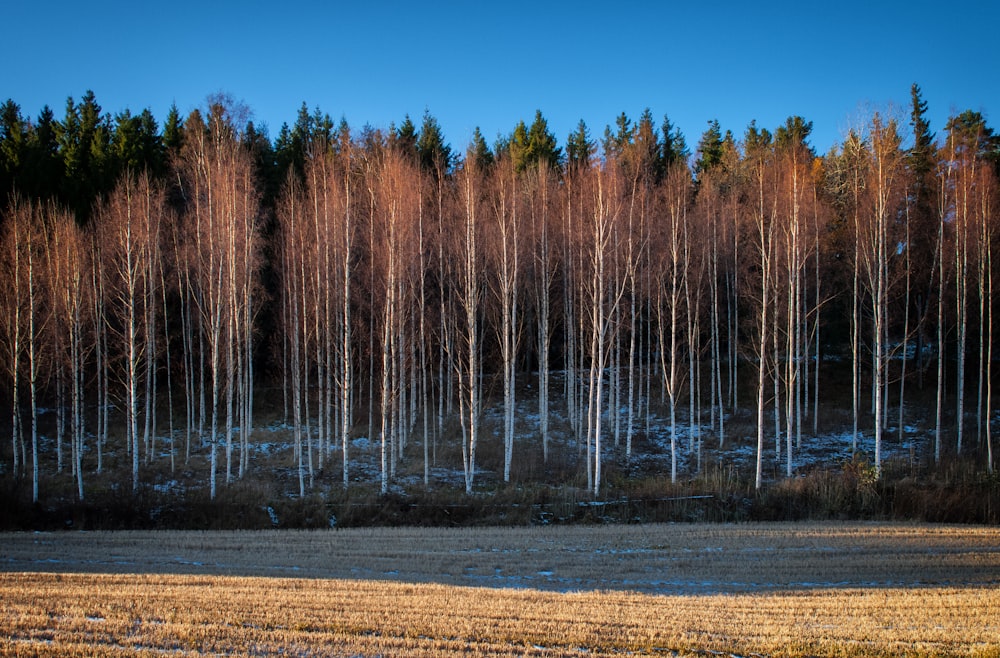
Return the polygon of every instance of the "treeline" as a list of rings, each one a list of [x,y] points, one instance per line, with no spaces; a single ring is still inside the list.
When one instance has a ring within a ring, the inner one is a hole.
[[[438,443],[460,444],[466,492],[473,492],[487,394],[502,389],[503,478],[509,482],[515,454],[515,407],[525,377],[532,386],[543,460],[549,460],[552,410],[557,404],[586,455],[587,489],[599,494],[610,441],[629,459],[635,436],[648,431],[654,408],[668,417],[674,481],[680,454],[698,455],[706,440],[725,446],[732,412],[752,409],[757,442],[756,483],[761,486],[764,458],[782,458],[791,477],[796,453],[815,434],[824,387],[820,365],[828,355],[850,359],[854,448],[863,429],[874,435],[876,473],[887,428],[905,425],[907,386],[936,385],[934,456],[974,454],[992,472],[993,245],[1000,143],[979,113],[967,111],[950,119],[939,139],[931,132],[916,84],[908,123],[876,112],[830,152],[819,156],[808,143],[812,123],[793,116],[773,132],[751,123],[739,138],[710,121],[693,154],[667,118],[658,127],[648,109],[634,122],[622,113],[597,141],[582,121],[561,149],[540,112],[490,147],[478,130],[463,153],[452,151],[433,115],[384,129],[353,129],[303,105],[293,127],[284,126],[273,143],[247,120],[247,109],[222,96],[182,120],[173,107],[161,130],[150,112],[105,116],[89,92],[57,122],[47,107],[31,122],[12,100],[0,107],[0,182],[10,192],[0,229],[0,342],[12,425],[8,477],[30,479],[36,501],[41,467],[72,474],[81,501],[87,473],[102,472],[107,447],[130,455],[133,491],[144,465],[168,452],[171,465],[206,453],[210,493],[248,473],[256,393],[262,385],[278,385],[293,438],[300,495],[312,490],[316,474],[339,463],[344,488],[350,485],[352,437],[367,436],[381,444],[380,489],[386,492],[402,460],[422,459],[428,485]],[[40,445],[39,405],[55,407],[54,457]]]

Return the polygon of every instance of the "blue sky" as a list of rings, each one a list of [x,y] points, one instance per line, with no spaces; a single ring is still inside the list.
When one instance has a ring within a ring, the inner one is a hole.
[[[5,6],[5,63],[0,69],[0,99],[13,98],[31,118],[47,103],[61,119],[67,98],[92,89],[105,112],[150,108],[161,122],[173,102],[183,114],[203,105],[208,95],[221,90],[246,103],[273,138],[283,122],[293,123],[302,101],[352,125],[385,127],[409,114],[417,123],[426,109],[438,118],[452,147],[463,150],[477,125],[490,142],[541,109],[560,144],[582,118],[597,138],[622,110],[634,120],[648,106],[659,123],[665,113],[682,130],[693,151],[710,118],[740,136],[751,119],[771,130],[794,113],[814,122],[813,145],[822,153],[874,110],[896,112],[908,121],[910,84],[921,84],[933,131],[941,132],[948,115],[966,109],[981,111],[1000,133],[1000,1],[990,0],[945,3],[842,0],[838,2],[543,2],[440,2],[428,8],[417,2],[168,2],[55,2],[42,5],[20,1]]]

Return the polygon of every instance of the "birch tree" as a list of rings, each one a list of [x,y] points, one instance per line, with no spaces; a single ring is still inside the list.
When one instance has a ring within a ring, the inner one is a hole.
[[[620,168],[613,162],[594,169],[589,189],[591,199],[585,237],[586,270],[581,272],[589,308],[588,325],[590,334],[588,355],[590,363],[587,384],[587,433],[588,487],[594,496],[599,495],[602,478],[603,442],[602,418],[605,370],[610,360],[614,333],[617,329],[614,323],[624,291],[623,279],[613,275],[615,234],[620,230],[622,203]]]
[[[559,265],[557,257],[555,226],[552,217],[556,210],[558,188],[554,172],[547,163],[541,162],[528,173],[528,184],[530,191],[531,243],[533,247],[531,254],[532,290],[534,297],[538,361],[538,398],[539,430],[542,442],[543,461],[548,463],[550,435],[550,393],[551,369],[550,360],[554,330],[553,289]]]
[[[72,472],[75,479],[78,499],[84,500],[83,457],[85,434],[85,366],[91,347],[88,337],[91,333],[91,311],[93,307],[88,297],[92,290],[88,282],[91,266],[88,260],[90,254],[89,241],[70,212],[50,206],[47,215],[47,259],[49,263],[48,281],[49,303],[53,318],[50,328],[54,334],[52,340],[53,358],[69,368],[70,408],[70,437]]]
[[[746,165],[748,169],[748,203],[753,229],[753,249],[756,259],[756,281],[748,281],[755,306],[755,355],[757,362],[757,382],[756,423],[757,435],[755,477],[755,488],[759,490],[763,483],[764,428],[766,375],[768,371],[768,347],[773,301],[773,281],[776,223],[775,195],[773,191],[773,166],[771,162],[773,151],[770,134],[765,130],[759,130],[752,123],[747,131],[744,142]]]
[[[302,243],[304,234],[304,196],[300,188],[298,180],[292,172],[288,177],[278,204],[279,225],[281,229],[279,236],[280,269],[282,286],[281,290],[283,315],[282,331],[287,338],[290,361],[291,412],[292,416],[293,450],[300,498],[305,495],[305,461],[303,445],[303,420],[302,415],[304,388],[304,350],[305,340],[303,334],[302,303],[305,280],[304,247]]]
[[[888,389],[889,335],[889,311],[891,288],[891,262],[897,240],[894,231],[904,187],[904,161],[896,122],[877,113],[872,117],[869,127],[870,149],[865,171],[867,196],[866,205],[859,232],[861,248],[859,252],[864,282],[870,305],[871,339],[873,366],[873,385],[874,437],[875,446],[874,465],[877,473],[881,472],[883,435],[886,413],[886,394]]]
[[[208,360],[211,393],[210,456],[210,496],[215,498],[220,411],[224,412],[225,430],[226,480],[232,480],[232,434],[234,415],[241,415],[241,410],[233,410],[234,398],[238,398],[237,358],[252,348],[254,291],[258,281],[259,225],[259,192],[253,176],[253,163],[249,151],[241,144],[237,127],[245,116],[245,109],[224,97],[211,99],[207,123],[194,112],[185,125],[186,135],[181,168],[187,200],[186,219],[192,242],[192,278]]]
[[[475,479],[481,404],[481,368],[480,307],[482,303],[483,291],[481,246],[483,190],[484,166],[470,149],[456,174],[456,181],[461,204],[462,226],[456,241],[456,259],[459,264],[457,294],[461,318],[457,331],[455,364],[460,385],[460,417],[463,437],[462,446],[463,468],[466,494],[472,494]]]
[[[18,195],[13,195],[9,203],[0,244],[4,257],[0,263],[4,285],[0,287],[0,301],[4,305],[0,317],[5,347],[4,362],[11,379],[12,403],[11,409],[13,466],[12,473],[19,474],[26,473],[29,459],[28,448],[24,439],[24,421],[21,411],[21,378],[24,371],[23,361],[27,359],[27,373],[31,411],[31,441],[32,497],[34,502],[38,500],[37,384],[39,328],[44,326],[44,317],[41,311],[37,262],[41,251],[37,208]]]
[[[126,441],[132,462],[132,490],[137,492],[139,485],[140,441],[140,406],[145,407],[145,417],[149,418],[149,406],[144,402],[150,389],[145,384],[151,375],[145,361],[156,357],[150,354],[146,334],[149,328],[147,317],[149,300],[148,290],[153,284],[149,282],[150,260],[156,253],[153,244],[157,237],[164,207],[164,194],[144,172],[136,176],[125,174],[99,213],[98,238],[103,247],[104,269],[113,312],[116,317],[118,349],[123,358],[122,379],[126,413]]]
[[[493,248],[488,263],[495,273],[491,283],[499,306],[500,323],[497,334],[503,373],[504,414],[503,431],[504,459],[504,483],[510,482],[514,440],[516,359],[519,335],[519,304],[521,257],[521,183],[512,157],[508,154],[502,154],[491,171],[489,191]]]

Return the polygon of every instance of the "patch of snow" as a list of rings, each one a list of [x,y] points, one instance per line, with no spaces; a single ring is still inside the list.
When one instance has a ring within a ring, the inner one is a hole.
[[[181,482],[175,479],[164,482],[155,484],[153,486],[154,491],[161,494],[174,494],[182,492],[184,487]]]

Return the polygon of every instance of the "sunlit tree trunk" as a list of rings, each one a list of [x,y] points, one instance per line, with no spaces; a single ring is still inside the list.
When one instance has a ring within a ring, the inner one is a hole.
[[[353,416],[352,392],[354,386],[351,299],[352,254],[354,247],[354,225],[352,215],[352,188],[351,151],[342,154],[343,206],[339,245],[339,266],[341,270],[340,355],[340,391],[341,419],[340,437],[342,452],[342,486],[346,491],[349,481],[349,454],[350,432]]]
[[[772,270],[774,265],[775,219],[777,210],[774,206],[775,200],[770,188],[771,169],[773,165],[769,160],[769,145],[755,145],[747,155],[750,175],[751,213],[753,226],[759,285],[756,318],[757,397],[756,404],[756,426],[757,432],[755,474],[755,487],[758,491],[763,485],[763,464],[765,429],[765,387],[766,383],[769,336],[773,298]]]
[[[543,162],[532,173],[535,184],[531,203],[534,238],[534,260],[533,264],[537,330],[538,372],[538,397],[539,431],[542,441],[543,461],[548,463],[550,435],[549,425],[550,413],[549,407],[550,367],[550,357],[553,330],[552,323],[551,298],[554,275],[553,250],[549,214],[551,199],[552,174]]]
[[[210,478],[210,497],[215,498],[219,440],[220,402],[225,401],[227,481],[231,478],[231,448],[233,419],[242,413],[232,407],[238,390],[236,363],[249,339],[240,328],[243,313],[253,314],[252,308],[242,308],[247,298],[243,287],[257,281],[256,258],[259,248],[259,194],[252,173],[254,169],[251,152],[242,142],[236,123],[245,118],[244,109],[223,96],[210,99],[207,122],[195,111],[185,123],[185,141],[180,164],[181,180],[187,189],[187,223],[192,226],[192,278],[201,328],[198,339],[207,346],[198,353],[207,354],[208,374],[211,380]],[[244,395],[244,403],[253,396]]]
[[[504,455],[504,483],[510,482],[514,437],[515,391],[515,367],[518,331],[518,303],[520,259],[520,239],[519,178],[511,159],[504,155],[494,166],[492,171],[490,195],[495,234],[494,249],[491,254],[496,273],[494,288],[499,305],[500,321],[498,336],[503,374],[504,410],[503,433]]]
[[[978,415],[982,428],[980,440],[985,440],[987,471],[992,474],[994,470],[991,432],[992,418],[992,385],[993,306],[992,253],[992,245],[995,235],[994,214],[997,180],[987,167],[980,167],[977,189],[977,222],[979,230],[978,242],[980,315],[980,369],[979,394],[980,404]]]
[[[69,390],[69,434],[72,474],[75,478],[78,500],[84,500],[82,457],[84,448],[83,389],[83,374],[85,359],[84,335],[91,305],[86,297],[89,287],[85,285],[84,278],[91,268],[87,258],[89,254],[84,235],[70,212],[50,204],[45,209],[47,277],[47,306],[51,314],[49,352],[61,377],[60,388]],[[60,397],[65,397],[65,393],[60,391]]]
[[[903,172],[903,159],[896,123],[891,120],[886,121],[876,113],[870,124],[870,149],[865,171],[868,200],[863,221],[861,260],[863,266],[864,280],[871,305],[873,363],[873,398],[876,472],[881,473],[882,445],[885,422],[885,398],[888,387],[887,371],[889,354],[887,350],[888,330],[888,309],[890,289],[889,270],[890,244],[896,244],[890,230],[898,213]]]
[[[30,394],[33,406],[35,379],[32,374],[36,336],[35,326],[37,309],[35,303],[36,288],[35,253],[37,212],[33,205],[14,194],[10,201],[4,223],[0,227],[3,232],[0,241],[3,257],[0,264],[4,285],[0,286],[0,318],[6,347],[5,351],[6,367],[11,376],[12,404],[11,410],[13,466],[12,471],[16,477],[27,471],[28,456],[23,434],[20,397],[22,361],[28,355]],[[35,410],[32,406],[32,489],[33,501],[37,502],[38,496]]]
[[[150,269],[149,261],[156,253],[153,247],[159,233],[159,225],[164,206],[163,192],[153,184],[145,172],[136,178],[126,172],[101,213],[99,228],[102,232],[99,238],[104,246],[105,265],[120,330],[121,348],[125,356],[124,373],[127,433],[132,459],[132,490],[137,492],[139,485],[139,436],[140,382],[145,361],[156,357],[150,353],[150,344],[145,334],[150,325],[148,306],[150,302],[148,277]],[[149,379],[151,372],[147,365],[145,380]],[[145,397],[152,395],[147,383]],[[150,415],[148,405],[144,416],[148,419]],[[147,443],[145,447],[148,456],[150,447]]]
[[[665,288],[659,293],[658,326],[662,370],[669,402],[671,465],[671,482],[676,482],[678,473],[677,422],[677,408],[680,394],[681,378],[678,363],[680,359],[681,338],[680,314],[683,301],[684,280],[689,274],[683,267],[688,198],[691,183],[690,174],[685,166],[678,165],[669,172],[665,183],[666,205],[665,229],[667,233],[663,237],[662,254],[664,259],[660,285]],[[669,312],[669,339],[664,336],[663,315]],[[669,308],[664,310],[664,302]]]
[[[479,317],[482,289],[479,259],[479,213],[482,173],[470,157],[458,174],[458,185],[464,212],[463,233],[458,253],[461,265],[458,294],[460,307],[463,313],[461,331],[459,356],[456,361],[460,383],[460,415],[463,434],[462,454],[466,493],[472,494],[475,476],[480,410],[480,370]]]

